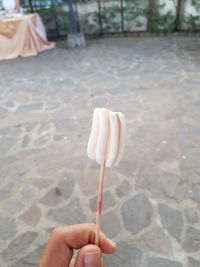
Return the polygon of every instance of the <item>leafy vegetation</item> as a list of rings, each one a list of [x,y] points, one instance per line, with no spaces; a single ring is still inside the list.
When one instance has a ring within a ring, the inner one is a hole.
[[[185,11],[181,10],[179,20],[173,10],[164,11],[166,10],[166,4],[154,4],[152,10],[152,6],[148,5],[149,1],[145,1],[137,0],[100,0],[100,7],[98,7],[98,0],[77,0],[77,3],[80,4],[79,9],[79,22],[81,30],[85,32],[85,33],[94,34],[106,33],[138,31],[147,29],[153,32],[160,33],[168,33],[176,31],[174,30],[199,31],[200,29],[200,0],[191,0],[191,3],[196,13],[188,14]],[[42,6],[34,7],[34,12],[38,12],[41,16],[46,27],[48,35],[61,35],[66,34],[69,30],[69,16],[66,8],[67,2],[66,0],[50,0],[50,6],[46,7]],[[175,1],[171,0],[174,4],[174,10],[176,10]],[[26,0],[22,0],[22,3],[30,3]]]
[[[191,2],[193,7],[194,7],[197,12],[197,15],[188,14],[190,15],[184,18],[183,18],[185,25],[186,23],[187,30],[192,32],[195,31],[199,31],[200,29],[200,1],[198,0],[192,0]]]
[[[152,31],[158,33],[166,33],[173,32],[175,28],[175,17],[172,12],[173,11],[169,11],[164,14],[162,14],[162,9],[166,8],[165,7],[165,4],[161,4],[156,6],[157,13],[150,16],[149,19],[152,25]]]

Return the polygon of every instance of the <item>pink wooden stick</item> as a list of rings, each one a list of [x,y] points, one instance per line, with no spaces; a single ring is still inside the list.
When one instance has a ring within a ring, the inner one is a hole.
[[[100,170],[99,185],[98,192],[97,209],[96,221],[95,238],[95,243],[98,247],[99,246],[100,236],[101,218],[102,209],[103,197],[104,180],[105,168],[105,161],[102,165],[101,163]],[[107,103],[106,108],[109,109],[109,105]]]
[[[99,246],[100,236],[101,217],[102,209],[103,195],[104,179],[105,167],[105,163],[103,163],[102,165],[101,163],[100,170],[99,185],[98,194],[97,209],[96,222],[95,239],[95,243],[98,247]]]

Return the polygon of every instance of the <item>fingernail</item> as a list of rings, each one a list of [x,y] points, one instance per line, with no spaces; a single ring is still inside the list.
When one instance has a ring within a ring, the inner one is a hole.
[[[103,233],[101,233],[102,239],[106,239],[110,244],[111,246],[115,246],[116,247],[117,246],[115,242],[110,239]]]
[[[108,241],[112,246],[116,246],[116,243],[110,239],[108,239]]]
[[[101,265],[101,254],[99,253],[92,253],[90,254],[86,254],[83,256],[84,266],[85,267],[100,267]]]

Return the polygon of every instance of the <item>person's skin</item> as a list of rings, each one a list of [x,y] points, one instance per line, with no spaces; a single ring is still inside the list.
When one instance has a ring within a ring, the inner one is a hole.
[[[67,226],[62,226],[57,228],[53,231],[47,244],[39,266],[40,267],[104,267],[105,265],[102,258],[101,253],[112,254],[116,249],[116,244],[112,241],[107,238],[101,231],[100,236],[100,240],[99,247],[94,245],[95,235],[95,224],[81,224],[77,225]],[[76,259],[72,259],[74,249],[77,250],[79,249]]]

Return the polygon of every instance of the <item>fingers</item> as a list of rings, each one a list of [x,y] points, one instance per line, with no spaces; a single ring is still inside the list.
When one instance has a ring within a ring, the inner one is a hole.
[[[111,254],[115,252],[117,248],[117,247],[116,243],[115,243],[107,237],[106,237],[104,233],[101,232],[100,235],[100,242],[99,246],[101,250],[101,252],[107,254]]]
[[[69,267],[74,267],[75,265],[75,259],[72,259],[70,263]]]
[[[55,229],[52,234],[48,242],[43,256],[39,267],[56,267],[54,266],[64,267],[69,266],[73,253],[73,249],[79,249],[89,244],[94,244],[95,234],[95,224],[79,224],[81,225],[63,226]],[[110,240],[102,233],[100,233],[100,242],[99,247],[103,253],[113,253],[116,249],[116,245]]]
[[[106,267],[105,262],[103,257],[101,257],[101,267]]]
[[[75,262],[75,266],[73,267],[103,267],[102,262],[102,260],[101,251],[99,247],[95,245],[88,245],[82,248],[81,248],[78,254]]]
[[[54,240],[60,242],[60,240],[64,240],[63,241],[68,248],[73,249],[79,249],[83,247],[88,244],[94,244],[95,236],[95,224],[91,224],[87,223],[89,224],[83,224],[68,226],[63,226],[56,229],[55,230],[54,236]],[[109,253],[107,254],[113,253],[116,249],[116,244],[105,236],[103,233],[100,233],[100,242],[99,246],[102,252],[105,253]]]

